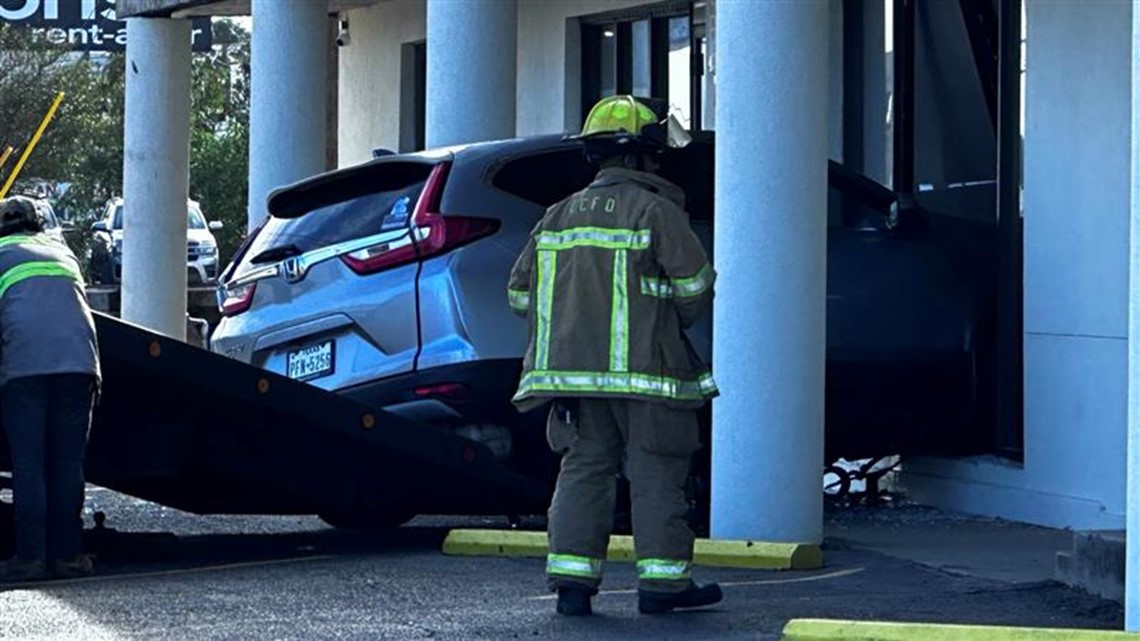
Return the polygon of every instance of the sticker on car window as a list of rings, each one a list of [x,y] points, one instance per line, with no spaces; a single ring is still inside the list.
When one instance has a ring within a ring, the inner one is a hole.
[[[409,215],[408,211],[410,200],[408,195],[398,199],[393,204],[389,212],[383,219],[381,223],[381,231],[387,231],[404,227],[407,225]]]

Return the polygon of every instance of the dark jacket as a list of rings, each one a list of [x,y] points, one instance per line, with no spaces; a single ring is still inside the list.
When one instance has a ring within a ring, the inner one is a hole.
[[[54,374],[88,374],[98,379],[100,374],[95,328],[88,305],[78,261],[65,244],[42,234],[20,234],[0,238],[0,385],[16,378]]]
[[[512,309],[529,319],[530,338],[515,404],[522,412],[555,397],[611,397],[661,402],[678,407],[699,407],[718,393],[710,374],[681,332],[711,305],[715,274],[684,210],[684,193],[670,182],[650,173],[617,168],[602,170],[591,185],[550,208],[534,230],[511,273],[508,294]]]

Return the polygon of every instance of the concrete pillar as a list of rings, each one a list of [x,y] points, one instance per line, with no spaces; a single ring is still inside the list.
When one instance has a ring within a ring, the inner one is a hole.
[[[124,228],[121,312],[123,319],[173,337],[185,340],[187,301],[187,206],[189,178],[190,83],[191,73],[191,22],[183,20],[134,18],[127,20],[126,83],[124,143]]]
[[[718,2],[715,263],[718,275],[714,317],[714,373],[723,395],[713,404],[711,529],[713,538],[819,543],[822,538],[822,495],[827,199],[829,4],[824,0],[806,0],[794,3],[722,0]]]
[[[1128,395],[1131,150],[1131,2],[1119,0],[1094,3],[1030,1],[1025,3],[1027,21],[1023,166],[1024,463],[1018,484],[1032,489],[1039,500],[1020,501],[1007,509],[1013,519],[1019,512],[1038,522],[1061,515],[1075,529],[1118,529],[1126,512]],[[1097,503],[1086,512],[1075,500]],[[948,488],[950,498],[962,491]]]
[[[327,0],[252,0],[250,151],[248,223],[250,230],[264,218],[266,197],[273,189],[325,171],[326,164],[328,49],[329,30]]]
[[[1130,266],[1128,348],[1128,394],[1126,515],[1125,630],[1132,632],[1140,631],[1140,0],[1132,0],[1131,39],[1131,100],[1130,241]]]
[[[471,142],[514,137],[516,122],[516,82],[517,0],[427,0],[426,144],[428,148]]]

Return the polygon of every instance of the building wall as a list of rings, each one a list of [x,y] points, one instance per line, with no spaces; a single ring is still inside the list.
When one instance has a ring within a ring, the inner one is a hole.
[[[426,0],[391,0],[374,6],[349,12],[352,44],[341,49],[339,157],[341,167],[369,159],[372,148],[380,146],[395,149],[399,146],[401,117],[399,96],[402,45],[426,39]],[[645,5],[644,0],[520,0],[518,18],[517,133],[521,136],[571,130],[580,122],[580,36],[576,17]]]
[[[401,49],[404,44],[423,40],[426,36],[425,0],[392,0],[349,12],[351,44],[340,49],[339,164],[343,166],[365,161],[376,146],[398,149],[400,138]],[[580,57],[580,33],[577,17],[653,4],[644,0],[518,0],[517,134],[522,136],[575,130],[581,123]],[[832,66],[829,94],[833,113],[829,133],[832,158],[842,158],[842,0],[828,0],[832,7]]]
[[[517,89],[517,134],[521,136],[574,130],[581,122],[581,91],[580,82],[581,54],[580,31],[575,17],[652,4],[641,0],[563,0],[556,2],[545,0],[519,0],[518,46],[519,58]]]
[[[371,7],[348,12],[351,40],[349,45],[340,48],[338,159],[339,167],[355,164],[371,159],[372,148],[383,147],[395,150],[399,147],[401,115],[401,57],[403,44],[421,41],[426,38],[426,4],[424,0],[390,0]]]
[[[983,459],[918,461],[909,465],[905,480],[921,501],[1048,525],[1078,528],[1123,528],[1125,510],[1130,101],[1131,5],[1125,0],[1095,2],[1028,2],[1024,184],[1025,300],[1025,465]]]

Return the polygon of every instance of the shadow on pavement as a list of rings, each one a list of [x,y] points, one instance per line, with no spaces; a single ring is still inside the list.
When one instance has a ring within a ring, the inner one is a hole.
[[[186,571],[302,560],[311,557],[371,556],[398,553],[437,552],[449,528],[405,526],[377,531],[312,530],[293,532],[177,535],[171,532],[149,532],[117,531],[111,528],[90,528],[84,531],[84,552],[94,556],[96,574],[88,580],[126,575],[175,573]],[[12,553],[10,537],[0,537],[0,553],[5,559]],[[0,582],[0,591],[29,587],[25,584]],[[49,581],[34,584],[42,586],[61,582]]]

